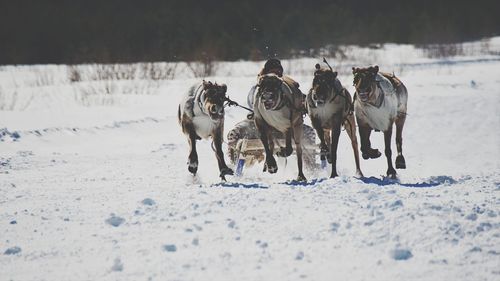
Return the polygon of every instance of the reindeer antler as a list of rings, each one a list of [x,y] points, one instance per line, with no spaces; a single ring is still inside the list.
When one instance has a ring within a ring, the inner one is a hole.
[[[329,68],[333,73],[333,69],[332,68],[324,57],[323,56],[323,61]]]

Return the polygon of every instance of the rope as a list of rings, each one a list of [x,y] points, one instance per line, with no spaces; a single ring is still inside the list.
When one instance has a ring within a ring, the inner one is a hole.
[[[242,108],[246,110],[248,110],[248,111],[253,113],[254,111],[251,109],[247,107],[240,105],[236,102],[232,100],[228,97],[226,97],[225,99],[225,103],[226,102],[224,106],[226,107],[227,106],[236,106]]]

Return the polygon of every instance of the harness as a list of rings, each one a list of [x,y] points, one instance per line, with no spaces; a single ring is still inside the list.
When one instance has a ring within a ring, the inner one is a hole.
[[[338,89],[335,85],[329,90],[335,92],[329,101],[329,103],[333,102],[339,96],[343,98],[344,98],[346,107],[348,108],[348,115],[352,114],[354,110],[353,106],[354,100],[351,104],[349,101],[347,93],[346,94],[347,90],[343,87],[339,91]],[[314,103],[308,102],[309,105],[313,108],[317,108]]]
[[[380,94],[378,95],[377,100],[373,103],[369,103],[372,105],[378,108],[380,108],[382,105],[385,98],[385,92],[381,86],[380,83],[380,81],[376,81],[376,85],[379,90],[380,90]]]
[[[203,85],[199,85],[196,91],[196,94],[195,99],[198,106],[202,112],[208,115],[208,114],[205,110],[205,108],[202,101],[205,100],[205,89],[199,89],[203,87]],[[193,110],[193,116],[195,116],[194,113],[194,107]]]
[[[203,89],[203,85],[199,85],[193,93],[195,93],[194,96],[192,104],[191,109],[192,116],[195,116],[194,110],[194,106],[195,102],[196,104],[204,114],[209,115],[209,114],[210,113],[206,112],[206,108],[203,106],[203,102],[205,99],[206,89]],[[230,99],[226,97],[224,101],[228,102],[224,106],[231,105],[235,105],[240,106],[235,102],[231,101]],[[194,89],[194,88],[195,87],[191,88]]]
[[[306,113],[306,112],[305,108],[298,108],[295,106],[296,98],[296,94],[294,93],[293,92],[291,88],[285,81],[281,80],[283,82],[282,83],[279,88],[278,97],[279,95],[280,100],[279,104],[274,108],[271,109],[274,111],[280,110],[287,105],[290,109],[289,119],[291,127],[293,126],[293,115],[294,111],[301,113],[303,117]],[[282,86],[284,83],[288,88],[290,92],[291,98],[284,94]],[[258,85],[259,88],[255,97],[256,99],[260,99],[263,93],[263,88],[259,86]]]
[[[379,90],[380,88],[380,93],[375,102],[373,103],[368,102],[368,105],[369,104],[377,108],[381,107],[384,101],[386,93],[381,85],[382,80],[375,80],[376,86]],[[396,89],[402,85],[401,79],[400,81],[394,74],[392,74],[382,72],[379,72],[382,77],[386,78],[390,83],[395,93],[398,90]],[[354,105],[354,101],[356,100],[357,96],[357,90],[354,95],[353,102],[353,107]],[[400,115],[408,115],[407,113],[398,111],[397,113]]]
[[[279,104],[275,106],[272,110],[280,110],[284,107],[287,106],[290,108],[303,114],[305,114],[305,112],[303,108],[298,108],[295,106],[296,98],[298,98],[291,88],[287,83],[283,81],[282,84],[284,84],[289,88],[291,96],[291,99],[289,96],[285,95],[281,86],[279,87],[278,96],[280,100]],[[259,88],[257,92],[256,97],[258,99],[262,96],[263,92],[262,88],[258,85]]]
[[[373,106],[377,108],[380,108],[382,105],[385,98],[385,92],[381,86],[380,83],[381,81],[375,79],[376,87],[376,88],[380,89],[380,93],[374,103],[368,102],[364,102],[366,103]],[[358,90],[356,90],[354,96],[352,104],[352,107],[354,107],[354,103],[356,99],[358,94]],[[395,88],[394,89],[395,91]]]

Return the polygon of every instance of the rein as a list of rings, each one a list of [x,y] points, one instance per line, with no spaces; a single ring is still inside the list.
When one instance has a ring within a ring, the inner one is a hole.
[[[225,107],[230,106],[236,106],[244,109],[252,113],[254,112],[253,110],[247,107],[240,105],[236,102],[232,100],[228,97],[225,98],[225,103],[224,105]]]

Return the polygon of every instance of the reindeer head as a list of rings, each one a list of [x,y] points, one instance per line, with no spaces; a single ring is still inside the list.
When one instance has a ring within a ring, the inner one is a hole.
[[[327,101],[331,99],[334,94],[336,78],[338,73],[333,71],[332,69],[321,68],[319,64],[314,65],[316,69],[315,71],[311,90],[310,91],[312,100],[316,106],[320,106],[324,105]]]
[[[204,110],[208,114],[212,120],[219,120],[224,118],[224,103],[226,100],[226,96],[227,86],[224,84],[218,85],[217,83],[213,83],[209,81],[203,81],[203,92],[201,100]]]
[[[272,110],[278,107],[281,101],[282,97],[282,88],[283,80],[278,77],[277,75],[273,74],[268,74],[260,76],[258,84],[260,95],[260,101],[264,106],[266,110]]]
[[[353,70],[354,78],[353,84],[356,89],[358,96],[361,101],[366,102],[374,92],[373,90],[375,83],[375,79],[377,74],[380,68],[376,65],[375,66],[371,66],[367,68],[357,68],[353,67],[352,70]]]

